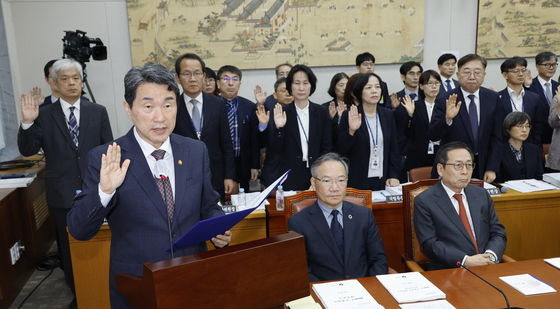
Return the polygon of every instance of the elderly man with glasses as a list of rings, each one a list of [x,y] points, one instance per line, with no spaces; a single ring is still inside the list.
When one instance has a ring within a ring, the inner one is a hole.
[[[506,246],[506,230],[499,221],[494,208],[493,202],[485,189],[469,184],[473,170],[475,166],[473,152],[462,142],[451,142],[441,147],[436,156],[437,168],[441,181],[416,197],[413,218],[415,230],[423,253],[430,259],[427,269],[432,270],[456,267],[458,262],[466,266],[477,266],[498,263],[501,259]]]
[[[311,167],[311,186],[317,193],[318,201],[289,219],[289,230],[296,231],[305,237],[307,256],[309,281],[315,281],[336,280],[378,275],[387,273],[387,261],[382,241],[371,210],[367,208],[343,201],[346,194],[348,175],[348,163],[336,153],[328,153],[315,160]]]

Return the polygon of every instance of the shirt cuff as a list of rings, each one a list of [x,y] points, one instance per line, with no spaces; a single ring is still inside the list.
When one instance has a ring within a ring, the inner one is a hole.
[[[107,207],[107,206],[114,195],[116,191],[114,191],[110,194],[104,193],[101,189],[99,184],[98,188],[98,192],[100,199],[100,201],[103,207]]]
[[[466,260],[468,256],[469,255],[465,255],[462,260],[461,265],[464,265]]]
[[[265,131],[268,125],[269,124],[260,124],[259,122],[258,128],[260,132],[261,132]]]
[[[496,253],[489,249],[488,249],[484,252],[487,253],[491,254],[494,258],[496,264],[500,262],[496,254]]]
[[[28,124],[21,123],[21,128],[24,130],[26,130],[30,128],[34,123],[33,121],[32,123]]]

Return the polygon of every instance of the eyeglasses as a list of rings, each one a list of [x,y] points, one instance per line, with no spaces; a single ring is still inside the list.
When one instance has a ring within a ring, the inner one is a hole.
[[[184,77],[189,79],[193,76],[196,76],[194,77],[199,78],[203,76],[203,72],[201,71],[190,72],[186,71],[187,72],[183,72],[179,74]]]
[[[370,61],[365,61],[361,63],[360,66],[369,67],[373,67],[375,63]]]
[[[471,170],[474,169],[475,165],[475,163],[467,162],[468,163],[460,162],[456,162],[454,163],[441,163],[444,165],[451,165],[457,171],[462,171],[465,166],[467,170]]]
[[[231,78],[229,77],[224,77],[220,79],[225,82],[231,82],[229,81],[235,82],[239,82],[240,80],[240,78],[236,77]]]
[[[326,186],[330,186],[334,183],[336,183],[338,187],[343,186],[347,183],[348,178],[346,177],[342,177],[334,179],[328,178],[323,178],[321,179],[316,177],[312,177],[315,179],[319,181],[322,185]]]
[[[483,75],[484,71],[482,70],[472,70],[474,71],[468,70],[464,70],[466,71],[460,71],[459,73],[466,77],[473,75],[476,77],[481,77]]]
[[[545,63],[541,64],[537,64],[540,66],[543,66],[547,68],[547,69],[551,69],[557,67],[558,65],[558,63]]]
[[[439,82],[429,82],[425,84],[431,87],[435,87],[433,86],[438,87],[442,84]]]
[[[518,124],[520,125],[515,125],[516,128],[523,129],[531,129],[531,125],[527,124],[527,125]]]
[[[411,71],[407,72],[407,75],[415,76],[419,76],[423,73],[421,72],[416,72]]]
[[[524,74],[527,72],[527,69],[516,69],[515,70],[511,70],[507,71],[510,73],[517,74],[521,73]]]

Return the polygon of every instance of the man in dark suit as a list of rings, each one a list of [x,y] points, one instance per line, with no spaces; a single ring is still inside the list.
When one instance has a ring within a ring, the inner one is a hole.
[[[218,88],[220,89],[221,97],[226,107],[233,148],[235,159],[236,175],[234,179],[240,183],[240,187],[244,188],[245,192],[249,192],[249,181],[254,181],[258,178],[260,166],[259,157],[259,153],[258,122],[256,114],[256,105],[251,101],[238,95],[242,77],[242,72],[236,66],[227,65],[221,67],[218,71],[217,75],[218,81]]]
[[[527,68],[527,62],[524,58],[518,57],[514,57],[505,60],[500,67],[502,74],[506,81],[507,87],[499,92],[500,101],[500,105],[502,109],[502,116],[505,117],[513,111],[517,111],[524,112],[530,116],[532,125],[531,131],[527,141],[537,145],[541,144],[543,126],[549,126],[544,118],[543,106],[538,95],[530,91],[526,91],[523,87]]]
[[[551,52],[543,52],[536,55],[535,60],[538,73],[538,76],[534,78],[528,90],[529,90],[539,95],[540,99],[541,108],[543,112],[543,119],[548,119],[550,105],[554,103],[553,98],[557,93],[558,87],[560,84],[552,78],[556,72],[558,64],[556,55]],[[553,130],[546,121],[542,131],[542,138],[541,142],[544,144],[550,144]]]
[[[429,269],[453,268],[459,262],[466,266],[474,266],[498,263],[501,259],[506,246],[506,231],[497,218],[492,199],[484,188],[479,187],[469,184],[474,164],[474,157],[472,151],[462,142],[452,142],[441,147],[436,156],[437,168],[441,181],[415,198],[413,219],[415,229],[422,251],[430,260]]]
[[[285,79],[288,75],[288,74],[292,67],[292,65],[288,63],[283,63],[281,64],[276,66],[275,68],[275,72],[276,80]],[[264,106],[267,111],[272,111],[278,100],[273,94],[272,94],[265,98]]]
[[[460,86],[458,80],[452,78],[455,73],[457,60],[454,54],[449,53],[445,53],[440,56],[437,61],[438,67],[442,80],[440,87],[439,95],[442,95]]]
[[[195,253],[206,250],[205,242],[183,248],[167,251],[176,240],[200,220],[223,215],[223,210],[216,204],[220,196],[212,189],[208,155],[205,145],[200,141],[172,134],[176,119],[178,88],[173,76],[165,67],[155,64],[146,64],[145,66],[132,68],[125,76],[125,101],[123,105],[134,126],[126,135],[117,139],[113,144],[96,147],[90,152],[83,192],[76,199],[74,207],[68,216],[69,231],[76,239],[87,240],[95,235],[106,218],[111,228],[112,235],[110,258],[110,292],[112,308],[130,308],[129,304],[115,288],[115,276],[120,273],[142,277],[142,265],[147,262],[154,262]],[[231,232],[211,238],[216,247],[223,247],[230,241]]]
[[[394,109],[400,105],[404,96],[409,96],[413,101],[417,101],[419,99],[418,92],[419,78],[423,71],[423,69],[420,63],[414,61],[410,61],[402,64],[399,70],[400,72],[401,80],[403,81],[404,87],[402,90],[396,93],[396,98],[398,98],[399,105],[393,102],[393,107]]]
[[[308,266],[309,281],[316,281],[337,280],[378,275],[387,273],[387,261],[382,241],[371,210],[367,208],[343,201],[345,196],[348,177],[348,165],[337,153],[328,153],[316,159],[311,168],[311,182],[318,198],[317,202],[289,218],[289,230],[296,231],[305,237]]]
[[[177,100],[177,119],[174,133],[203,141],[208,149],[212,174],[212,182],[214,189],[219,192],[223,201],[225,194],[235,193],[238,185],[234,180],[235,176],[235,170],[234,155],[225,104],[217,97],[203,92],[204,71],[205,65],[203,61],[198,55],[188,53],[179,57],[175,64],[176,78],[181,85],[184,91]]]
[[[83,85],[82,81],[83,73],[81,64],[71,59],[63,59],[55,62],[52,68],[50,76],[60,93],[60,99],[39,109],[39,102],[26,94],[21,97],[21,126],[18,133],[18,145],[20,153],[25,156],[36,154],[42,147],[46,160],[45,177],[47,200],[50,212],[54,217],[55,221],[58,250],[67,283],[72,290],[74,289],[70,256],[66,231],[66,215],[71,208],[74,196],[82,189],[82,178],[84,174],[89,150],[97,146],[108,142],[113,139],[107,111],[103,106],[90,102],[84,98],[80,98]]]
[[[355,62],[358,73],[374,73],[375,67],[375,63],[376,59],[375,59],[374,55],[368,52],[364,52],[356,56]],[[382,106],[389,107],[391,102],[388,89],[386,82],[381,81],[381,97],[379,103]]]
[[[459,70],[458,74],[460,87],[455,89],[436,99],[436,103],[429,127],[428,139],[433,140],[441,140],[442,145],[452,141],[461,141],[468,145],[474,152],[476,165],[473,175],[488,182],[494,181],[499,163],[500,153],[500,145],[502,138],[501,123],[499,123],[503,118],[497,93],[481,86],[484,80],[487,61],[482,57],[475,54],[468,54],[460,59],[458,63]]]

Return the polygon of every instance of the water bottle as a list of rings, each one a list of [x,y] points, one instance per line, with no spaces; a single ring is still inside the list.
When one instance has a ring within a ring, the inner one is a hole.
[[[240,188],[239,191],[239,193],[237,197],[237,210],[241,210],[245,208],[246,204],[246,197],[245,193],[244,188]]]
[[[280,185],[277,187],[275,199],[276,201],[276,210],[279,211],[284,211],[284,193],[282,185]]]

